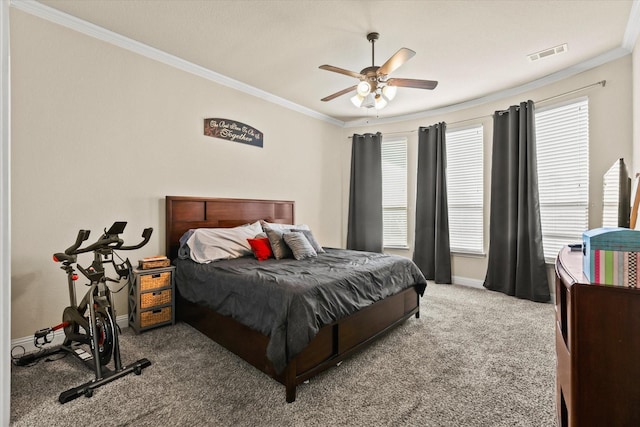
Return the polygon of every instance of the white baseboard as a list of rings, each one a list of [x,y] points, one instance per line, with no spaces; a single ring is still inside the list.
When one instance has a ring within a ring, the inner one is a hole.
[[[455,284],[472,287],[474,288],[485,289],[483,285],[484,281],[483,280],[473,279],[465,277],[457,276],[453,276],[451,281]]]
[[[457,276],[453,276],[451,281],[455,284],[462,285],[485,290],[486,289],[483,285],[484,281],[480,280]],[[551,285],[551,303],[555,304],[555,289],[553,285]]]
[[[18,356],[22,354],[22,349],[15,350],[17,354],[12,353],[15,346],[20,346],[24,348],[24,353],[28,353],[36,350],[37,349],[34,345],[34,336],[32,335],[30,336],[24,337],[13,340],[11,342],[12,355],[16,355]],[[53,339],[51,343],[47,344],[47,346],[51,346],[58,345],[62,344],[64,340],[64,332],[60,330],[54,333]],[[126,315],[116,316],[116,322],[119,327],[123,329],[128,327],[128,316]]]

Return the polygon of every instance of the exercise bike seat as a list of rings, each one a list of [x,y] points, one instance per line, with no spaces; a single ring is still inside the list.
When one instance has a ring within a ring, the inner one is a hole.
[[[64,253],[55,253],[53,256],[53,260],[56,262],[66,262],[75,263],[77,259],[77,255],[68,255]]]

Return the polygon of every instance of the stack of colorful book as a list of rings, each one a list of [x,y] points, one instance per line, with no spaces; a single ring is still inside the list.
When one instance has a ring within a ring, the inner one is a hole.
[[[591,283],[616,286],[635,287],[640,288],[638,269],[640,265],[640,231],[617,228],[602,228],[586,231],[583,235],[583,247],[584,251],[583,270],[584,274]]]
[[[640,256],[640,252],[627,252],[596,250],[592,250],[592,257],[593,261],[590,266],[591,271],[588,276],[591,282],[595,283],[618,286],[633,287],[640,287],[638,280],[637,267]]]

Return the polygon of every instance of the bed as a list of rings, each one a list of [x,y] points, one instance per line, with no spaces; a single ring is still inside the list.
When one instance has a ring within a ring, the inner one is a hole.
[[[177,267],[176,276],[176,318],[189,324],[213,340],[272,377],[286,387],[286,402],[293,402],[296,397],[296,387],[313,376],[337,364],[350,355],[364,347],[389,330],[413,316],[419,317],[419,299],[426,285],[424,278],[403,278],[402,290],[396,285],[388,296],[381,293],[376,301],[367,304],[353,312],[339,317],[308,333],[308,341],[301,350],[295,351],[291,357],[285,351],[285,363],[273,357],[276,335],[247,325],[221,310],[214,310],[200,298],[194,298],[198,288],[190,287],[187,262],[177,259],[181,236],[190,229],[205,228],[231,228],[261,220],[276,224],[295,224],[293,201],[166,196],[166,252]],[[261,271],[269,262],[258,265],[256,260],[244,259],[241,269]],[[327,249],[326,254],[317,257],[322,261],[332,257],[338,260],[345,250]],[[377,260],[376,254],[355,253],[356,258],[370,257],[361,262],[366,264]],[[282,264],[292,269],[297,265],[295,260],[282,260]],[[233,264],[227,261],[216,264],[215,268]],[[281,261],[269,260],[274,265]],[[194,268],[206,268],[196,264]],[[381,261],[388,262],[386,258],[381,257]]]

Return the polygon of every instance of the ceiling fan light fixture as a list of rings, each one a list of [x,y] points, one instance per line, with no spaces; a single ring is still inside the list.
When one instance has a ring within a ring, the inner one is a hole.
[[[397,87],[395,86],[385,85],[382,90],[382,93],[384,97],[385,97],[387,101],[390,101],[394,99],[397,93]]]
[[[367,96],[371,91],[371,86],[368,82],[364,81],[361,81],[357,86],[357,94],[363,97]]]
[[[359,109],[362,105],[365,99],[365,97],[360,95],[361,94],[357,94],[350,98],[350,99],[354,106],[358,107]]]
[[[378,94],[375,97],[375,101],[374,105],[375,109],[379,110],[387,106],[387,101],[382,95]]]
[[[370,93],[364,98],[363,102],[362,107],[368,109],[374,107],[375,103],[375,97],[374,99],[375,94],[374,93]]]

